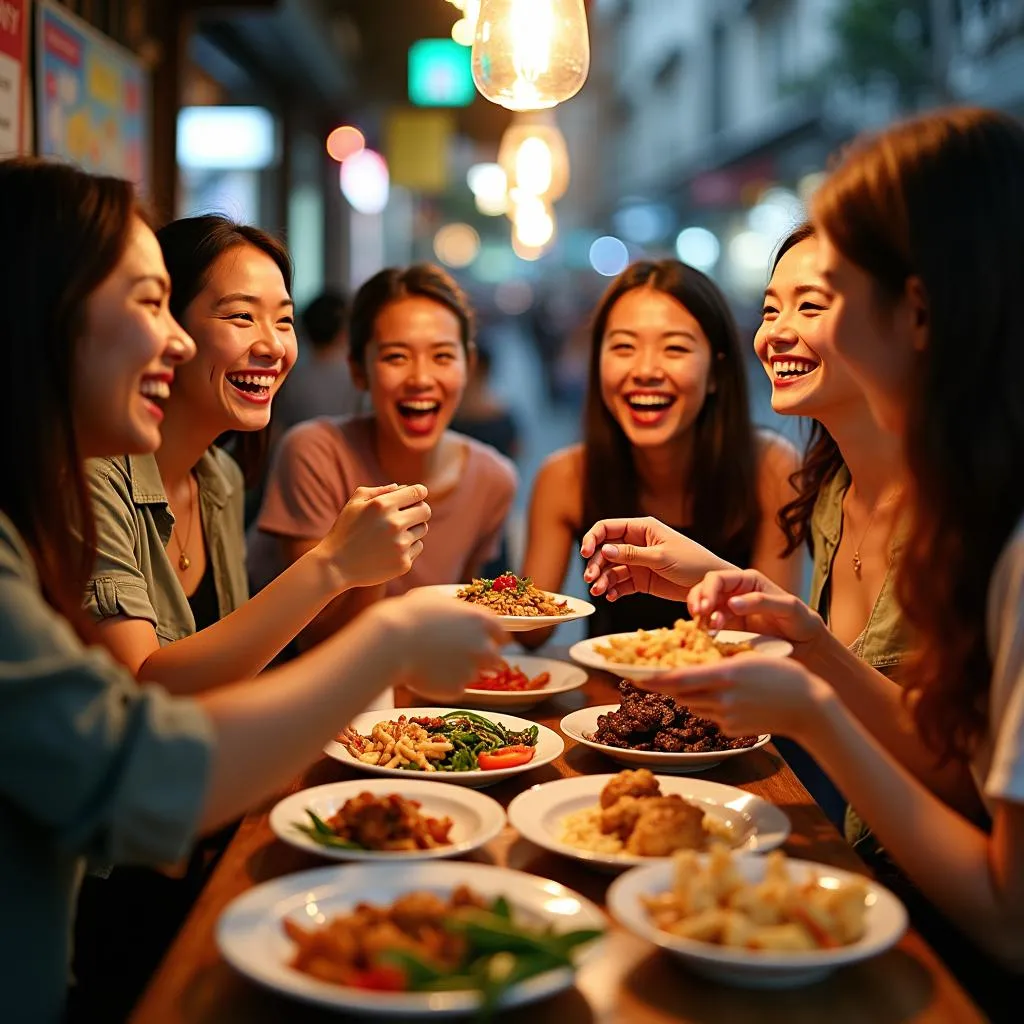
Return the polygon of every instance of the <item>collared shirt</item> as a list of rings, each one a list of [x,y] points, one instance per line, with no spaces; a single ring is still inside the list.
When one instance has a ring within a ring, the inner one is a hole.
[[[150,621],[162,646],[195,633],[195,620],[187,598],[176,575],[167,548],[174,522],[154,455],[131,456],[88,460],[86,472],[97,528],[97,562],[84,599],[87,608],[98,620],[119,615]],[[211,446],[196,465],[201,525],[213,574],[220,617],[225,617],[248,599],[244,529],[244,488],[241,470],[226,452]]]
[[[171,697],[158,686],[142,686],[100,647],[85,648],[68,623],[43,598],[33,560],[11,520],[0,513],[0,907],[0,988],[3,992],[5,1021],[59,1021],[69,975],[71,925],[84,860],[152,865],[180,859],[194,837],[205,796],[214,734],[208,718],[196,701]]]
[[[887,676],[905,659],[912,647],[906,623],[895,596],[895,582],[900,542],[897,531],[886,576],[864,628],[855,645],[857,656]],[[832,571],[843,528],[843,498],[852,481],[849,471],[844,464],[833,478],[824,484],[819,492],[811,518],[811,532],[814,555],[809,603],[828,624]]]

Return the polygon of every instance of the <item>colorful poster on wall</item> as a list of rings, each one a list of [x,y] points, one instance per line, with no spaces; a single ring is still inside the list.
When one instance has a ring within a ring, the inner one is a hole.
[[[23,127],[23,103],[28,31],[27,22],[27,0],[0,0],[0,157],[16,154],[23,150],[25,142]]]
[[[135,181],[144,191],[147,183],[147,168],[149,82],[147,74],[136,57],[64,10],[44,3],[38,6],[36,44],[37,55],[36,74],[37,132],[39,154],[63,158],[89,171],[112,174]]]

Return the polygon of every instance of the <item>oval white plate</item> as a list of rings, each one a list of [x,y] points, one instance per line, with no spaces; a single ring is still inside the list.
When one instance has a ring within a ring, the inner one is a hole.
[[[471,709],[483,709],[499,711],[521,711],[536,705],[552,696],[573,690],[585,684],[588,678],[586,671],[567,662],[532,656],[522,656],[515,654],[503,655],[504,660],[512,667],[518,667],[531,679],[544,672],[548,672],[551,678],[545,686],[536,690],[514,691],[491,690],[468,688],[460,699],[464,707]]]
[[[543,616],[512,616],[504,615],[498,616],[503,628],[511,632],[533,630],[541,627],[552,626],[576,620],[593,614],[595,610],[594,605],[584,600],[567,595],[563,595],[550,592],[544,592],[553,600],[567,603],[572,612],[565,615]],[[415,588],[419,591],[430,592],[457,599],[457,592],[463,588],[464,584],[441,584]]]
[[[546,879],[493,865],[442,862],[416,864],[333,866],[287,875],[252,888],[231,902],[219,918],[216,936],[221,953],[230,964],[247,977],[274,990],[310,1002],[344,1010],[370,1012],[382,1016],[410,1018],[436,1012],[468,1014],[479,1009],[479,995],[473,992],[393,993],[333,985],[289,967],[295,946],[282,930],[285,917],[309,927],[349,911],[360,901],[386,905],[402,894],[423,889],[445,897],[461,883],[485,897],[506,896],[515,917],[533,925],[551,924],[557,932],[606,927],[605,917],[595,905],[573,891]],[[546,998],[573,985],[574,970],[563,968],[543,973],[510,988],[500,1005],[516,1006]],[[581,951],[576,966],[593,956],[601,943],[599,939]]]
[[[461,786],[444,785],[409,777],[395,782],[385,779],[337,782],[306,789],[284,798],[270,811],[269,822],[272,831],[282,840],[301,849],[316,853],[330,859],[357,861],[415,861],[439,859],[463,854],[482,846],[501,831],[506,819],[504,809],[492,798]],[[307,807],[325,821],[335,814],[348,800],[366,792],[382,798],[393,793],[420,803],[420,811],[424,816],[452,819],[451,844],[430,849],[409,851],[387,851],[339,848],[320,844],[294,826],[308,824]]]
[[[583,850],[561,840],[563,819],[570,814],[598,804],[602,789],[615,775],[608,774],[566,778],[536,785],[515,797],[508,807],[509,821],[523,837],[548,850],[598,866],[622,869],[663,859],[640,856],[628,853],[605,853]],[[662,777],[657,780],[664,795],[676,794],[700,806],[707,813],[731,825],[737,838],[736,848],[753,852],[763,852],[779,846],[789,837],[790,825],[787,815],[771,803],[737,788],[702,780]]]
[[[610,640],[628,638],[636,635],[635,631],[589,638],[573,645],[568,653],[573,660],[587,667],[604,671],[622,678],[638,681],[649,680],[670,672],[685,670],[686,666],[669,667],[628,664],[610,661],[596,651],[596,646],[606,646]],[[785,657],[792,653],[793,648],[790,642],[783,639],[750,632],[731,630],[721,630],[715,638],[725,643],[750,642],[754,652],[762,656]]]
[[[564,751],[564,742],[558,734],[542,725],[538,725],[538,739],[533,760],[519,766],[502,769],[455,772],[429,772],[396,768],[385,768],[361,762],[337,741],[329,741],[323,749],[326,754],[342,763],[369,773],[396,778],[413,779],[474,787],[484,787],[551,762]],[[369,735],[378,722],[397,719],[401,714],[410,717],[440,717],[453,711],[466,710],[462,708],[419,707],[365,712],[352,719],[351,727],[361,735]],[[523,731],[536,723],[504,713],[474,712],[513,731]]]
[[[761,734],[753,746],[741,748],[701,753],[646,751],[614,747],[588,738],[596,730],[598,716],[618,710],[619,704],[608,704],[581,709],[564,717],[559,724],[561,731],[578,743],[599,751],[621,764],[631,767],[646,767],[655,772],[682,773],[702,771],[724,760],[765,746],[771,739],[770,734]]]
[[[650,920],[640,900],[641,895],[651,896],[668,890],[672,884],[673,866],[671,860],[661,860],[631,870],[614,881],[608,890],[607,905],[613,916],[627,929],[675,955],[695,971],[722,983],[751,988],[783,988],[809,984],[843,965],[863,960],[885,951],[899,940],[907,927],[907,914],[902,904],[891,892],[868,879],[869,888],[865,935],[857,942],[843,947],[802,952],[769,952],[722,946],[681,938],[658,928]],[[843,881],[863,877],[830,866],[802,860],[787,859],[791,877],[799,881],[815,875],[825,880]],[[743,855],[736,859],[744,878],[754,883],[764,876],[765,859]]]

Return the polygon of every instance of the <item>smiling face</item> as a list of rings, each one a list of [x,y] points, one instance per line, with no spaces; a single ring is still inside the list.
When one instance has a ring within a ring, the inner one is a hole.
[[[158,241],[148,226],[136,218],[121,261],[86,303],[85,330],[76,350],[75,431],[83,457],[152,452],[161,444],[160,425],[164,416],[161,406],[168,396],[177,366],[194,356],[195,348],[192,340],[171,315],[168,308],[170,284]]]
[[[681,437],[692,428],[709,393],[715,388],[711,376],[712,348],[698,322],[685,307],[668,294],[650,287],[636,287],[620,297],[609,312],[600,349],[600,380],[602,400],[634,446],[656,447]]]
[[[380,431],[407,449],[424,452],[436,446],[455,414],[467,383],[468,361],[458,318],[443,304],[421,296],[409,296],[387,303],[376,317],[373,335],[366,349],[364,365],[353,365],[353,375],[358,385],[369,391]]]
[[[795,244],[779,260],[765,294],[761,323],[754,340],[755,351],[772,383],[772,407],[776,412],[787,415],[801,415],[819,419],[846,405],[863,403],[863,396],[854,379],[836,354],[833,335],[834,321],[834,296],[819,271],[819,243],[814,236]]]
[[[211,266],[204,287],[187,307],[182,320],[197,344],[197,358],[179,374],[173,401],[187,404],[190,416],[202,420],[213,437],[227,430],[255,431],[269,424],[272,400],[297,358],[293,308],[280,268],[270,256],[254,245],[239,244],[222,253]]]

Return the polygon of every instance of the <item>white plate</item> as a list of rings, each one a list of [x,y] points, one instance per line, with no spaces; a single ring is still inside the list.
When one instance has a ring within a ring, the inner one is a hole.
[[[563,819],[570,814],[598,804],[602,789],[615,775],[608,774],[572,777],[536,785],[517,796],[508,807],[509,821],[523,837],[548,850],[598,866],[620,869],[664,859],[647,857],[626,853],[603,853],[584,850],[566,843],[561,839]],[[661,777],[657,779],[664,795],[676,794],[698,805],[707,813],[732,826],[737,840],[736,848],[759,853],[780,846],[790,834],[790,823],[785,813],[767,801],[737,788],[702,780]]]
[[[506,818],[503,808],[492,798],[461,786],[444,785],[409,777],[406,771],[407,778],[395,782],[385,779],[339,782],[306,789],[288,796],[275,806],[269,816],[270,828],[280,839],[297,847],[331,859],[357,861],[414,861],[439,859],[463,854],[481,846],[502,831]],[[335,814],[346,801],[365,792],[381,797],[393,794],[421,803],[420,811],[424,816],[451,819],[450,844],[431,849],[408,851],[386,851],[340,848],[319,844],[295,826],[308,824],[307,807],[325,821]]]
[[[586,671],[569,663],[535,656],[521,656],[517,654],[502,654],[504,660],[513,668],[518,667],[531,679],[544,672],[548,672],[551,678],[545,686],[536,690],[508,691],[468,688],[460,699],[463,706],[472,709],[485,709],[499,711],[521,711],[536,705],[552,696],[573,690],[585,684],[588,678]]]
[[[567,595],[563,595],[544,591],[551,599],[560,602],[567,602],[571,612],[565,615],[543,616],[498,616],[504,629],[511,632],[532,630],[538,628],[557,625],[592,615],[595,611],[595,606],[586,601]],[[442,584],[415,588],[419,591],[431,592],[444,596],[456,598],[457,592],[465,586],[464,584]]]
[[[704,770],[724,760],[765,746],[771,739],[770,734],[761,734],[754,745],[750,747],[699,753],[646,751],[614,747],[588,738],[596,730],[598,716],[619,710],[620,704],[608,704],[581,709],[564,717],[559,724],[561,731],[578,743],[604,753],[617,762],[629,767],[646,767],[655,772],[684,773]]]
[[[219,919],[216,936],[221,955],[236,969],[253,980],[288,996],[342,1010],[369,1012],[379,1016],[410,1018],[436,1012],[470,1014],[479,1008],[479,994],[472,992],[396,993],[366,990],[327,983],[288,966],[295,947],[283,931],[283,919],[290,918],[308,927],[351,910],[359,901],[387,905],[400,895],[416,890],[429,890],[445,898],[458,884],[466,884],[484,897],[505,896],[518,920],[537,925],[552,924],[557,932],[607,927],[603,913],[591,902],[557,883],[509,869],[470,863],[434,862],[421,864],[333,866],[287,875],[250,889],[230,903]],[[569,967],[546,972],[512,987],[500,1005],[515,1006],[542,999],[572,986],[574,973]],[[598,940],[578,952],[577,965],[593,956],[602,943]]]
[[[428,772],[394,768],[386,768],[361,762],[337,741],[329,741],[323,749],[326,754],[342,763],[369,773],[407,780],[411,778],[424,781],[447,783],[472,787],[484,787],[551,762],[561,754],[565,744],[558,734],[542,725],[538,725],[538,738],[533,759],[525,764],[503,769],[450,772]],[[466,710],[461,708],[416,707],[390,710],[365,712],[352,719],[351,727],[361,735],[369,735],[378,722],[397,719],[401,714],[410,717],[440,717],[453,711]],[[513,731],[523,731],[536,723],[504,713],[474,712]]]
[[[641,895],[651,896],[668,890],[672,884],[673,864],[668,859],[633,869],[616,879],[607,892],[607,906],[614,917],[626,928],[678,957],[694,970],[719,982],[749,988],[787,988],[812,983],[843,965],[863,960],[885,951],[898,941],[907,927],[907,914],[902,904],[891,892],[868,879],[837,868],[802,860],[787,859],[791,877],[799,881],[815,875],[826,881],[840,882],[857,878],[867,881],[869,887],[865,934],[859,941],[843,947],[802,952],[770,952],[720,946],[679,937],[657,928],[650,919],[640,900]],[[744,879],[755,882],[764,878],[765,858],[741,856],[736,860]]]
[[[610,640],[636,637],[636,631],[593,637],[576,643],[569,650],[569,656],[575,661],[587,667],[604,671],[619,677],[636,681],[650,680],[669,672],[684,671],[686,666],[669,667],[627,664],[611,661],[595,651],[597,646],[606,646]],[[793,648],[790,642],[783,639],[750,632],[733,630],[722,630],[717,633],[716,638],[724,643],[750,642],[755,654],[772,657],[785,657],[792,653]]]

